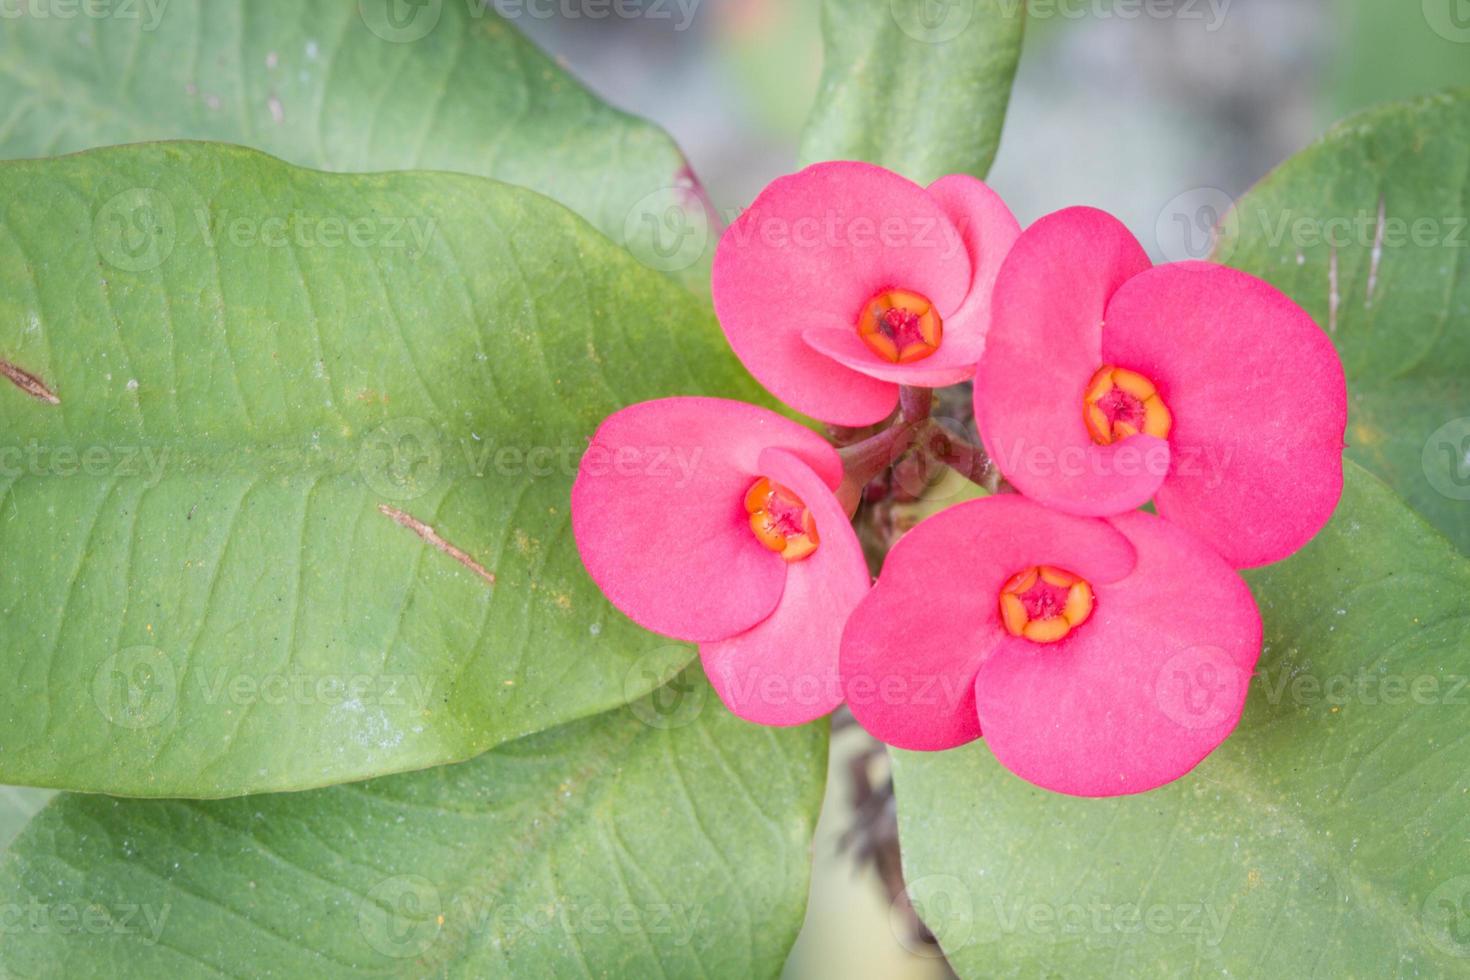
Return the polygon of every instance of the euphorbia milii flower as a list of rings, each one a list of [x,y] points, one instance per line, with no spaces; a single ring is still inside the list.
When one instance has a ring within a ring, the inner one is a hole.
[[[1047,789],[1081,796],[1110,796],[1149,790],[1188,772],[1229,734],[1239,718],[1261,643],[1261,622],[1246,584],[1208,545],[1169,522],[1139,510],[1105,520],[1060,514],[1014,494],[977,500],[950,508],[907,533],[891,551],[876,585],[849,619],[842,642],[841,667],[846,698],[856,719],[877,738],[897,747],[919,750],[948,749],[983,736],[1000,762],[1017,775]]]
[[[858,426],[879,422],[896,407],[899,386],[939,387],[969,380],[984,348],[993,283],[1006,253],[1019,234],[1019,226],[1006,205],[984,183],[962,174],[945,177],[925,188],[880,167],[854,162],[820,163],[771,183],[723,235],[714,258],[712,289],[716,312],[738,358],[773,394],[804,413],[835,424]]]
[[[678,639],[697,642],[709,681],[733,713],[752,721],[776,725],[801,724],[830,712],[841,700],[837,661],[842,625],[871,582],[855,532],[833,493],[843,477],[838,454],[816,434],[765,409],[722,399],[679,397],[631,405],[606,419],[592,439],[571,492],[572,528],[585,567],[611,602],[641,626]]]
[[[1300,307],[1272,286],[1245,273],[1211,263],[1189,262],[1153,267],[1137,241],[1118,221],[1097,210],[1077,207],[1043,218],[1025,232],[1011,251],[995,284],[994,319],[976,377],[975,416],[984,445],[1006,478],[1025,495],[1067,513],[1094,516],[1118,514],[1154,500],[1158,513],[1203,538],[1238,568],[1276,561],[1296,551],[1326,523],[1340,497],[1347,396],[1342,365],[1329,338]]]

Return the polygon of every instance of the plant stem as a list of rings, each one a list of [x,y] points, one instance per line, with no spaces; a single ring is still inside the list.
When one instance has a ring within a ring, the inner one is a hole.
[[[929,419],[934,399],[933,389],[904,386],[899,389],[902,421],[911,423]]]
[[[863,441],[837,450],[843,462],[844,478],[835,494],[850,517],[855,512],[867,485],[885,470],[908,449],[922,425],[918,423],[902,421]]]
[[[1003,479],[998,469],[983,449],[953,435],[937,424],[931,424],[924,434],[924,448],[934,457],[992,494],[1000,492]]]

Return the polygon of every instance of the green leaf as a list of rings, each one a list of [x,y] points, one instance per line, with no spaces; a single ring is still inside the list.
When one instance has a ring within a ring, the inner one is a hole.
[[[819,93],[801,144],[802,164],[835,159],[861,160],[884,166],[924,185],[952,172],[984,177],[995,157],[1020,53],[1027,11],[1022,0],[966,0],[954,3],[935,3],[930,0],[825,0],[823,10],[825,61]]]
[[[0,849],[7,847],[35,813],[39,811],[54,794],[50,791],[18,787],[5,786],[0,788]]]
[[[825,776],[827,728],[816,725],[778,731],[745,724],[726,712],[696,669],[647,701],[502,747],[468,763],[318,791],[212,802],[130,801],[66,794],[45,809],[14,844],[0,871],[0,907],[30,915],[19,929],[8,918],[0,965],[7,976],[132,977],[215,975],[305,977],[388,976],[777,976],[801,923],[808,890],[809,852]]]
[[[1349,456],[1381,477],[1465,551],[1470,552],[1470,329],[1470,88],[1412,102],[1389,105],[1349,119],[1308,150],[1293,158],[1240,201],[1225,224],[1217,257],[1276,284],[1305,307],[1331,335],[1343,357],[1350,388]]]
[[[1266,621],[1265,648],[1239,729],[1192,773],[1174,784],[1139,796],[1101,800],[1069,798],[1035,788],[1004,771],[982,743],[940,754],[895,753],[901,834],[909,891],[963,976],[1470,976],[1470,732],[1466,732],[1470,565],[1371,476],[1350,463],[1346,495],[1333,523],[1303,551],[1286,562],[1248,575]],[[1182,679],[1205,708],[1213,690],[1207,676]]]
[[[8,97],[0,116],[0,157],[46,156],[113,144],[183,138],[226,141],[259,148],[301,166],[337,171],[446,170],[487,176],[533,188],[566,204],[653,267],[699,281],[715,245],[706,201],[683,156],[668,135],[652,124],[607,107],[485,4],[467,0],[331,0],[146,0],[46,5],[35,15],[5,19],[0,36],[0,73]]]
[[[568,528],[569,487],[587,440],[605,415],[630,402],[685,392],[762,400],[703,304],[543,196],[479,178],[443,174],[333,175],[301,170],[237,146],[155,143],[0,167],[0,356],[16,385],[0,377],[0,662],[0,781],[131,795],[218,796],[316,786],[465,759],[504,741],[629,701],[668,679],[693,653],[640,630],[611,609],[584,573]],[[653,446],[646,464],[677,474],[694,461],[660,457]]]

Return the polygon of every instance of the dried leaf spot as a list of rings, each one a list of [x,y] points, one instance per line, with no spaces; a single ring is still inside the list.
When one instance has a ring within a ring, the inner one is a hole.
[[[37,399],[53,405],[60,405],[60,400],[45,384],[40,378],[3,359],[0,359],[0,373],[23,391]]]
[[[496,585],[496,576],[472,558],[469,554],[445,540],[430,526],[404,512],[384,504],[378,507],[379,512],[401,526],[410,530],[428,544],[469,569],[491,586]]]

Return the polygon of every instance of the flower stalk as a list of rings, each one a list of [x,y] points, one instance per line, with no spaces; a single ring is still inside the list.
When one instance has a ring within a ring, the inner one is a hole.
[[[902,421],[862,441],[837,450],[843,462],[844,478],[835,494],[849,516],[855,513],[867,486],[905,453],[912,444],[923,423]]]

